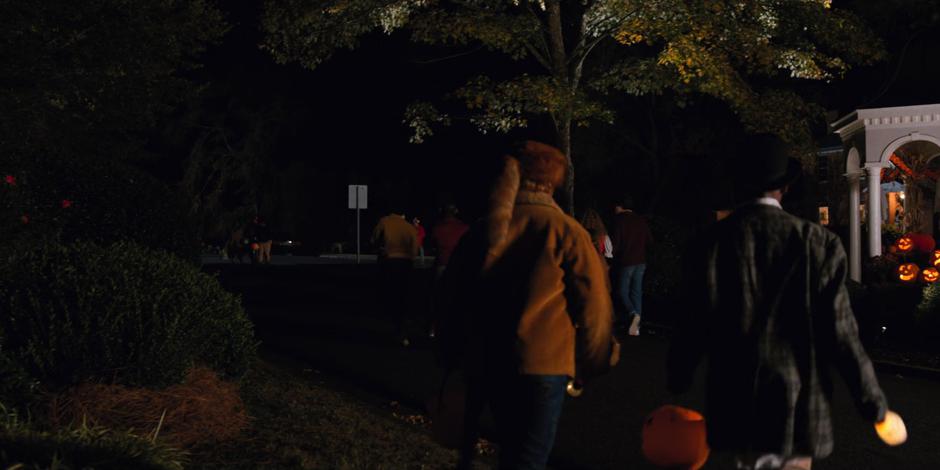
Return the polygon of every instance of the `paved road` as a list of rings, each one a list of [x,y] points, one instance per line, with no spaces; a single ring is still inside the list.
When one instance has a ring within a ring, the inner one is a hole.
[[[406,349],[395,343],[392,324],[383,317],[368,281],[373,273],[368,266],[296,267],[225,268],[220,277],[230,289],[241,292],[265,348],[290,355],[379,397],[418,407],[440,381],[441,374],[428,344],[422,341]],[[665,392],[664,358],[668,342],[661,336],[650,335],[627,339],[624,345],[622,363],[609,375],[592,382],[581,397],[567,400],[550,466],[555,469],[650,469],[639,453],[641,424],[647,412],[664,403],[677,403],[701,409],[701,379],[697,390],[685,397],[674,397]],[[840,381],[836,380],[835,409],[836,450],[833,456],[814,465],[817,470],[861,470],[874,469],[915,470],[940,469],[940,409],[934,400],[940,399],[940,382],[882,373],[879,377],[893,407],[906,419],[911,440],[901,448],[887,448],[876,437],[870,425],[861,421]],[[427,278],[420,276],[412,291],[420,292]]]

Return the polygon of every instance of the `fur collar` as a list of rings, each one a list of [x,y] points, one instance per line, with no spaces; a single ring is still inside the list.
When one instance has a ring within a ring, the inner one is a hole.
[[[553,198],[551,194],[540,192],[520,190],[517,194],[515,201],[516,205],[540,205],[549,206],[561,211],[561,209]]]

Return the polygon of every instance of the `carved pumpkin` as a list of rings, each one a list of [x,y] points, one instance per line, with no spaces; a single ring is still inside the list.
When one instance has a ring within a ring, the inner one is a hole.
[[[932,283],[937,281],[940,277],[940,272],[937,268],[929,267],[922,270],[921,275],[922,280],[927,283]]]
[[[700,469],[705,463],[708,458],[710,450],[706,441],[706,431],[704,418],[701,414],[693,410],[672,405],[664,405],[651,413],[645,421],[642,432],[642,451],[647,460],[660,467],[694,470]]]
[[[897,270],[898,276],[901,281],[910,282],[916,280],[919,272],[919,268],[916,264],[912,263],[906,263],[900,265]]]
[[[909,236],[904,236],[897,239],[895,246],[899,252],[908,252],[912,250],[914,246],[913,240]]]
[[[883,441],[890,446],[897,446],[903,444],[907,439],[907,433],[905,424],[901,417],[896,413],[890,410],[886,412],[884,420],[875,424],[875,428],[878,435]]]
[[[931,255],[930,259],[930,263],[931,265],[936,267],[940,267],[940,250],[935,250]]]

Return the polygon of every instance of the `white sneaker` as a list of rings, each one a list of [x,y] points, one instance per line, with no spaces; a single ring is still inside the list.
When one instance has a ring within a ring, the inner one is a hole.
[[[634,313],[632,320],[627,333],[631,336],[639,336],[640,332],[639,326],[640,324],[640,315]]]

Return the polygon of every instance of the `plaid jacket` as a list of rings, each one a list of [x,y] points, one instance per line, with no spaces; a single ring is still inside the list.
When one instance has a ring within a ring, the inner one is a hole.
[[[883,419],[887,406],[870,361],[861,344],[845,284],[847,259],[839,239],[824,227],[793,216],[774,206],[756,204],[743,207],[705,234],[689,255],[688,304],[683,310],[669,356],[669,387],[674,391],[688,390],[699,359],[708,358],[706,410],[709,443],[715,450],[766,452],[824,457],[833,449],[831,414],[832,386],[829,370],[832,365],[842,374],[863,417],[873,422]]]

